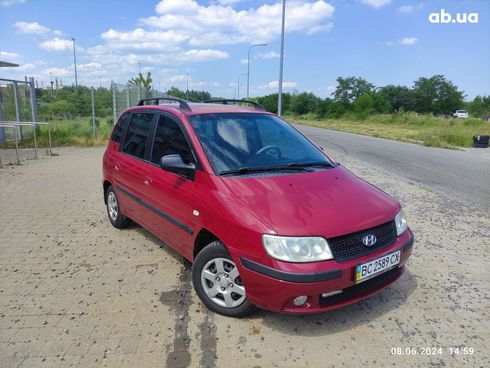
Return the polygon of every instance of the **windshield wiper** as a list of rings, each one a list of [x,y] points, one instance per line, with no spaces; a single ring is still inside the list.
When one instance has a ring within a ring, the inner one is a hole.
[[[332,168],[336,166],[328,162],[308,162],[304,163],[300,162],[292,162],[287,165],[287,167],[295,168],[306,167],[323,167]]]
[[[300,167],[285,165],[287,166],[280,166],[258,167],[242,167],[237,169],[225,170],[219,172],[219,175],[234,175],[232,174],[238,175],[251,173],[264,172],[276,171],[287,170],[291,170],[298,171],[296,170],[306,171],[307,169]]]

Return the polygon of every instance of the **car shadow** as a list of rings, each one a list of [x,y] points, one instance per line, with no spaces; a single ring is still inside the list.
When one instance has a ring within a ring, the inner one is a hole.
[[[417,280],[407,267],[405,273],[395,282],[386,288],[374,295],[351,305],[338,309],[317,314],[301,315],[289,315],[269,312],[262,310],[257,311],[251,318],[254,319],[262,319],[262,324],[285,334],[293,334],[307,336],[318,336],[328,334],[332,334],[353,328],[360,325],[365,325],[381,317],[385,314],[402,306],[415,290],[417,286]]]

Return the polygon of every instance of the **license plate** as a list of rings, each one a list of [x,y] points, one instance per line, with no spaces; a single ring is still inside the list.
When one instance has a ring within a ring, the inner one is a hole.
[[[401,251],[397,251],[386,255],[376,259],[356,266],[356,276],[355,278],[357,283],[362,282],[375,276],[388,270],[392,268],[400,263],[400,259]]]

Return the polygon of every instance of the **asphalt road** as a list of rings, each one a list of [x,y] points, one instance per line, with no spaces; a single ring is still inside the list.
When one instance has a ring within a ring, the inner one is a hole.
[[[452,150],[428,147],[407,143],[313,127],[305,126],[295,126],[302,132],[324,148],[325,152],[338,162],[342,163],[342,159],[347,156],[353,157],[370,165],[374,165],[386,171],[392,172],[405,178],[457,197],[472,205],[476,204],[485,209],[490,208],[490,148],[480,149]]]

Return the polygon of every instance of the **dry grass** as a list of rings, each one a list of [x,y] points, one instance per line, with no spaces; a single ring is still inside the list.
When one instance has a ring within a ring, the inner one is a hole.
[[[287,117],[287,120],[293,123],[319,127],[396,140],[416,143],[428,146],[447,148],[470,147],[472,144],[472,137],[475,135],[490,135],[490,123],[484,121],[479,119],[452,119],[438,118],[431,116],[423,116],[407,113],[402,114],[386,115],[374,115],[365,120],[359,120],[354,117],[347,117],[339,119],[315,119],[300,117]]]

